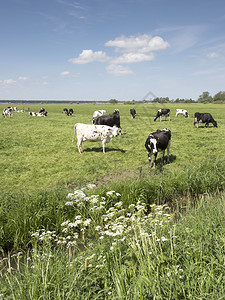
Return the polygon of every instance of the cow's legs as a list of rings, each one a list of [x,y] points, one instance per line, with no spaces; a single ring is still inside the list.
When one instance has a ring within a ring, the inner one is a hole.
[[[104,153],[105,153],[105,149],[106,141],[104,140],[102,140],[103,152]]]
[[[156,162],[157,154],[158,153],[155,153],[153,159],[153,163],[152,168],[155,169]]]
[[[151,156],[149,151],[147,151],[148,158],[149,160],[149,164],[151,168]]]
[[[81,148],[82,141],[78,140],[77,143],[78,150],[80,154],[83,152],[82,147]]]
[[[170,147],[171,141],[169,140],[167,148],[167,163],[169,163],[169,157]]]

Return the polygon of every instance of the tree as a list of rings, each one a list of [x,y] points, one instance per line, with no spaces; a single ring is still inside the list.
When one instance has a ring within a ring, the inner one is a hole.
[[[222,91],[218,92],[218,93],[214,95],[213,100],[216,101],[225,102],[225,92],[223,91]]]
[[[117,104],[119,101],[115,99],[110,99],[109,102],[111,104]]]
[[[198,101],[198,102],[202,103],[206,103],[213,102],[213,98],[210,96],[209,92],[206,91],[202,93],[203,94],[199,96]]]

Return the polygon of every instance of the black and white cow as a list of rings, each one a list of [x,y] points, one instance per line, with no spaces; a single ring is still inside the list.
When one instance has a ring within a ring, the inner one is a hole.
[[[72,116],[74,112],[72,108],[70,108],[68,112],[68,116]]]
[[[47,111],[41,113],[40,112],[36,113],[37,112],[29,112],[29,115],[32,116],[42,117],[46,117],[47,115]]]
[[[149,160],[150,165],[151,167],[151,157],[153,153],[153,156],[154,154],[152,167],[155,168],[155,165],[158,152],[162,152],[162,162],[164,162],[164,156],[166,148],[167,150],[167,161],[169,164],[169,155],[171,140],[171,132],[169,129],[165,128],[166,129],[160,130],[158,129],[156,132],[150,133],[147,139],[146,140],[145,145],[147,152]]]
[[[63,111],[64,114],[68,115],[68,109],[66,108],[64,108]]]
[[[106,110],[99,110],[97,111],[96,111],[93,113],[92,124],[95,124],[96,119],[101,116],[106,115]]]
[[[217,123],[214,119],[210,113],[202,113],[196,112],[194,116],[194,126],[195,128],[195,124],[198,129],[198,124],[201,123],[205,123],[205,127],[208,127],[210,122],[211,123],[212,123],[214,127],[217,127]]]
[[[113,137],[117,136],[119,128],[115,127],[116,126],[112,127],[104,125],[93,125],[80,123],[76,123],[74,127],[74,133],[72,141],[73,142],[75,137],[75,133],[76,133],[77,141],[77,145],[79,153],[82,153],[83,151],[81,146],[83,141],[92,141],[90,142],[102,141],[103,151],[104,154],[105,152],[105,145],[111,141]]]
[[[96,125],[106,125],[111,127],[116,126],[121,129],[120,124],[120,114],[118,109],[115,109],[112,115],[105,115],[101,116],[96,119]]]
[[[39,112],[40,113],[45,113],[46,112],[45,108],[41,108]]]
[[[182,114],[184,117],[189,118],[189,116],[187,110],[181,109],[176,109],[176,113],[175,117],[176,117],[180,114]]]
[[[136,110],[134,109],[130,109],[130,113],[132,118],[135,118],[136,114]]]
[[[160,117],[160,121],[161,121],[161,117],[164,116],[167,118],[168,116],[170,121],[170,109],[159,109],[157,112],[156,117],[155,115],[154,121],[156,121],[158,117],[159,119]]]
[[[8,108],[3,109],[3,116],[5,119],[8,115],[9,117],[9,118],[13,116],[13,108],[12,107],[8,107]]]

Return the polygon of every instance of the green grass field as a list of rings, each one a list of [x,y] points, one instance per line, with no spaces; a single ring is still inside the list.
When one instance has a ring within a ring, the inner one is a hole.
[[[0,143],[0,188],[0,299],[135,299],[224,299],[225,289],[224,247],[225,201],[224,189],[225,181],[224,134],[225,130],[224,105],[167,105],[171,110],[171,121],[154,122],[153,118],[161,105],[134,105],[137,112],[137,119],[132,119],[129,113],[131,106],[123,104],[117,106],[109,105],[80,104],[66,105],[43,105],[49,113],[47,118],[30,117],[28,113],[14,113],[13,118],[0,119],[1,132]],[[79,154],[75,143],[72,142],[74,123],[81,122],[90,124],[94,110],[106,109],[107,113],[112,113],[115,108],[119,108],[121,117],[122,135],[115,138],[106,146],[106,154],[102,153],[102,143],[83,142],[84,153]],[[172,133],[170,156],[170,164],[161,165],[161,154],[158,155],[156,170],[150,169],[144,144],[149,133],[162,128],[169,128]],[[193,114],[198,112],[211,112],[219,127],[193,128]],[[188,110],[190,118],[175,117],[175,108],[183,108]],[[62,113],[64,107],[73,107],[75,114],[71,118]],[[31,111],[39,112],[41,105],[28,105]],[[140,177],[140,166],[143,170]],[[88,185],[96,183],[95,187]]]
[[[14,113],[13,118],[0,119],[1,132],[0,143],[0,152],[1,190],[21,190],[32,191],[67,185],[79,186],[88,182],[95,183],[108,182],[139,176],[139,167],[142,167],[143,174],[151,174],[148,164],[148,160],[144,144],[149,133],[158,129],[169,128],[172,133],[171,149],[170,153],[171,163],[163,168],[178,172],[184,168],[187,162],[192,162],[193,166],[200,160],[211,158],[223,157],[225,142],[224,132],[225,128],[224,105],[201,105],[197,104],[187,105],[172,104],[165,107],[171,108],[171,121],[154,122],[153,119],[158,109],[165,106],[159,105],[135,105],[137,113],[136,119],[131,118],[129,111],[132,106],[128,105],[102,105],[86,104],[58,105],[53,104],[47,105],[35,105],[29,104],[30,111],[39,111],[44,106],[48,112],[48,118],[30,117],[27,111],[23,113]],[[101,142],[92,143],[88,142],[83,143],[84,154],[79,155],[76,145],[76,140],[72,145],[73,130],[74,124],[78,122],[90,124],[94,110],[105,109],[109,115],[118,106],[121,117],[122,135],[113,139],[106,147],[106,154],[103,154]],[[210,112],[218,123],[218,128],[193,128],[193,116],[196,111],[203,112]],[[188,110],[190,118],[186,119],[181,116],[175,117],[175,108],[184,108]],[[62,113],[64,107],[72,107],[75,113],[71,118]],[[162,154],[158,154],[158,166]],[[29,108],[27,104],[25,111]],[[22,104],[18,109],[23,108]]]

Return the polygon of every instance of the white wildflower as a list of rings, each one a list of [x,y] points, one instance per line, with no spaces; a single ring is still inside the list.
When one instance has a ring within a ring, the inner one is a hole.
[[[89,189],[92,189],[96,187],[96,185],[94,184],[87,184],[87,186],[85,186]]]
[[[88,226],[92,220],[90,219],[88,219],[83,222],[84,226]]]

